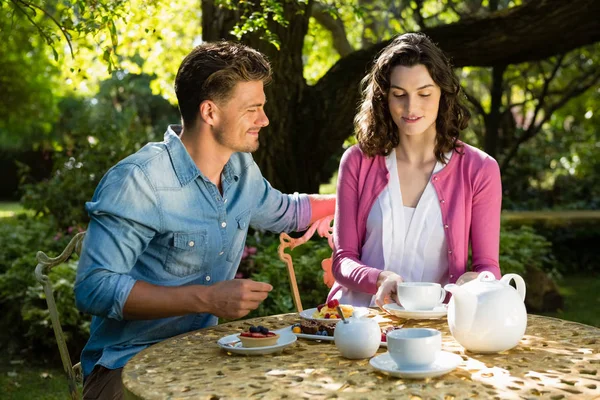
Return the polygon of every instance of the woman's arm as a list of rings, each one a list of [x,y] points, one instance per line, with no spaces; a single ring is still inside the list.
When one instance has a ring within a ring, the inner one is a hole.
[[[484,160],[483,167],[479,169],[474,183],[472,207],[471,228],[472,264],[474,272],[490,271],[499,279],[501,275],[499,261],[500,223],[502,194],[500,171],[497,163],[493,158],[489,157]]]
[[[337,282],[351,290],[375,294],[378,288],[377,283],[381,270],[364,265],[359,259],[362,244],[359,242],[358,221],[359,196],[358,179],[361,157],[360,152],[354,147],[345,152],[340,163],[337,188],[337,196],[334,229],[333,233],[335,248],[333,258],[332,272]]]

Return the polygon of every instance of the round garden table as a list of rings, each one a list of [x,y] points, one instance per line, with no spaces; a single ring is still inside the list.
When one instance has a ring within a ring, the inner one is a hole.
[[[466,351],[450,335],[446,319],[434,320],[406,320],[388,316],[394,324],[402,324],[406,327],[431,327],[443,332],[443,350],[459,354],[464,360],[454,371],[440,377],[416,380],[391,377],[379,372],[370,365],[368,360],[349,360],[341,357],[333,342],[299,339],[280,353],[260,356],[248,356],[229,353],[217,346],[217,340],[225,336],[247,330],[250,325],[264,325],[273,330],[283,328],[299,321],[298,315],[293,313],[233,322],[184,334],[149,347],[131,359],[124,369],[122,375],[126,399],[198,399],[295,398],[318,399],[341,398],[384,399],[390,398],[425,399],[460,399],[469,398],[492,399],[589,399],[600,398],[600,329],[585,325],[548,317],[529,315],[526,333],[518,346],[511,350],[495,354],[477,354]],[[387,350],[381,347],[378,355]]]

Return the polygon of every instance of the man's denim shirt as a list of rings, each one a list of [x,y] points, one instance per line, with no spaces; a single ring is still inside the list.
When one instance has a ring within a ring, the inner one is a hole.
[[[137,279],[161,286],[208,285],[234,278],[242,255],[248,227],[276,232],[306,229],[312,216],[308,196],[302,194],[286,195],[272,188],[248,153],[235,153],[225,166],[222,175],[223,195],[198,169],[178,137],[181,127],[174,125],[167,129],[164,142],[150,143],[109,170],[98,186],[91,202],[85,205],[91,219],[84,242],[75,285],[76,302],[79,309],[93,315],[89,340],[82,353],[81,360],[85,378],[99,364],[111,369],[123,367],[129,359],[147,346],[173,336],[217,324],[217,317],[204,313],[152,320],[123,320],[123,306]]]

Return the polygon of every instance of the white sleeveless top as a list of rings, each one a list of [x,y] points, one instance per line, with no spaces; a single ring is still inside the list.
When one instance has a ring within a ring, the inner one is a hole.
[[[390,174],[389,184],[382,191],[372,206],[367,220],[365,242],[362,248],[361,262],[369,266],[397,273],[407,282],[437,282],[443,285],[449,282],[448,273],[447,245],[439,202],[436,191],[430,180],[426,186],[416,208],[406,207],[403,203],[397,167],[395,149],[386,158],[386,165]],[[374,296],[349,292],[345,294],[352,305],[356,301],[368,305],[374,305]],[[434,174],[444,168],[443,164],[438,161],[434,168]],[[452,155],[450,151],[446,156],[448,161]],[[369,304],[365,303],[370,298]]]

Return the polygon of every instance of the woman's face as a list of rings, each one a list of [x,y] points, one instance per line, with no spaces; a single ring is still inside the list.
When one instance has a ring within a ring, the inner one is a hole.
[[[390,89],[388,95],[388,104],[391,115],[401,135],[413,136],[426,134],[435,139],[436,129],[436,121],[438,113],[441,94],[441,90],[431,77],[426,67],[422,63],[411,67],[397,66],[392,69],[390,79]]]

